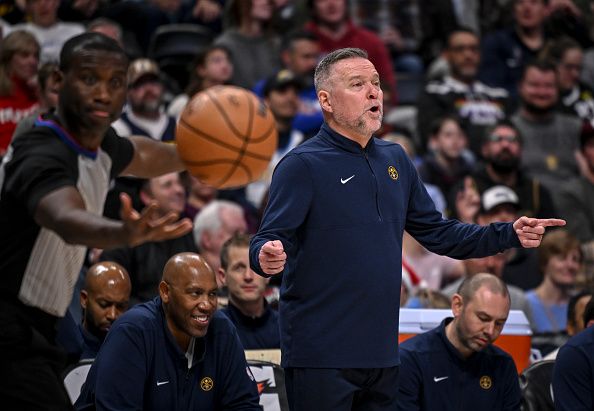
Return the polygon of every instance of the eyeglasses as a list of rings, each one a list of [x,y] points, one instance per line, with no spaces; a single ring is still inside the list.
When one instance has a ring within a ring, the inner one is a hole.
[[[510,136],[506,136],[494,134],[487,137],[490,142],[500,143],[503,141],[505,141],[509,143],[515,143],[519,142],[519,137],[514,135]]]

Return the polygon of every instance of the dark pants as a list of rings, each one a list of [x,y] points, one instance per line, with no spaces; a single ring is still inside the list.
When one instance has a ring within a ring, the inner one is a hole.
[[[72,406],[63,383],[62,372],[66,364],[66,354],[51,342],[49,338],[31,324],[19,307],[0,301],[0,408],[7,410],[71,410]]]
[[[399,366],[389,368],[354,369],[331,369],[289,368],[285,369],[285,382],[290,411],[310,411],[314,410],[335,411],[370,411],[395,410],[398,385]]]

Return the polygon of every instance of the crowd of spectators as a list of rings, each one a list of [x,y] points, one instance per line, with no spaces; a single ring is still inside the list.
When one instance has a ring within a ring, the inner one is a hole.
[[[118,306],[118,316],[127,304],[144,303],[157,297],[166,261],[179,252],[198,252],[217,275],[218,297],[231,321],[236,323],[241,341],[275,341],[271,349],[279,346],[278,335],[270,331],[277,320],[274,297],[281,280],[265,281],[248,270],[245,234],[254,234],[261,218],[274,165],[292,148],[316,134],[323,121],[313,84],[313,72],[319,59],[332,50],[346,46],[364,48],[378,71],[384,91],[384,124],[378,136],[403,145],[417,167],[421,179],[443,216],[484,225],[498,221],[513,221],[520,216],[567,219],[567,226],[547,233],[539,250],[514,249],[498,255],[461,262],[433,254],[405,235],[402,254],[407,273],[400,306],[411,308],[445,307],[464,279],[487,272],[506,282],[513,309],[524,311],[543,357],[555,351],[575,332],[575,297],[593,294],[594,283],[594,1],[578,0],[389,0],[87,0],[28,0],[7,2],[0,9],[0,157],[7,153],[10,141],[32,127],[38,115],[52,110],[58,105],[54,85],[60,49],[68,39],[86,30],[106,34],[123,46],[130,59],[126,108],[113,127],[123,139],[133,135],[161,141],[174,141],[175,123],[187,102],[197,93],[222,84],[250,88],[271,108],[279,135],[279,148],[263,178],[247,187],[220,191],[185,173],[173,173],[147,180],[128,177],[113,180],[104,213],[107,217],[119,219],[120,193],[127,192],[138,212],[150,203],[157,204],[156,212],[164,216],[171,211],[194,220],[194,231],[176,239],[111,250],[90,249],[79,279],[80,290],[61,328],[78,336],[78,351],[85,335],[102,341],[115,315],[98,324],[91,308],[107,275],[98,269],[103,264],[125,277],[126,295]],[[160,27],[183,28],[198,24],[210,33],[211,42],[187,62],[187,82],[169,73],[166,62],[150,54]],[[264,328],[265,338],[253,334],[252,325]],[[246,286],[256,297],[246,301]]]

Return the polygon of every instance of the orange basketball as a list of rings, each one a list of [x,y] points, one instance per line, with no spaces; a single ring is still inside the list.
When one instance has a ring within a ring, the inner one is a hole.
[[[217,86],[198,93],[186,106],[180,117],[176,130],[176,140],[178,152],[190,173],[206,184],[219,188],[226,188],[242,186],[259,179],[266,169],[277,147],[278,138],[274,118],[267,106],[252,92],[242,88],[231,86]]]

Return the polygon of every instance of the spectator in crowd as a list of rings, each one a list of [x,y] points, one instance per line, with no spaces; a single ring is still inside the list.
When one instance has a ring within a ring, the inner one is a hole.
[[[579,148],[579,138],[581,130],[581,121],[573,117],[561,113],[557,110],[558,94],[557,77],[555,67],[549,63],[540,61],[534,61],[526,65],[519,86],[519,92],[521,99],[521,106],[511,119],[522,135],[522,166],[526,170],[528,177],[539,179],[548,189],[550,193],[554,195],[558,192],[558,188],[562,186],[571,178],[577,176],[579,172],[575,156]]]
[[[15,129],[20,121],[37,110],[38,104],[36,81],[36,77],[38,70],[39,55],[40,47],[34,36],[27,32],[21,30],[13,32],[1,40],[0,45],[0,157],[5,154]]]
[[[124,30],[121,24],[107,17],[97,17],[89,22],[86,26],[87,31],[100,33],[112,38],[122,46],[130,59],[136,59],[141,57],[142,53],[135,37],[130,31]]]
[[[400,146],[372,137],[381,128],[383,93],[380,86],[380,76],[363,49],[345,48],[329,53],[316,67],[315,84],[325,121],[319,133],[287,154],[276,167],[271,184],[270,197],[259,232],[253,237],[250,247],[250,263],[253,270],[263,276],[282,275],[280,310],[282,364],[289,401],[294,411],[317,409],[349,410],[358,409],[393,410],[397,400],[398,364],[397,331],[401,276],[401,252],[402,236],[405,229],[430,251],[456,258],[468,258],[489,255],[514,246],[537,247],[546,226],[565,224],[561,219],[540,220],[521,217],[513,223],[503,223],[482,227],[443,219],[420,182],[414,166]],[[371,304],[352,304],[362,300],[375,302]]]
[[[234,70],[230,53],[226,47],[219,45],[212,45],[197,55],[192,65],[189,82],[185,92],[175,97],[170,104],[167,111],[168,115],[178,119],[186,105],[191,98],[199,92],[216,85],[225,85],[231,80]]]
[[[198,24],[207,27],[214,33],[220,33],[223,28],[223,20],[224,8],[226,0],[197,0],[195,1],[186,3],[182,3],[182,9],[184,13],[183,18],[183,22]]]
[[[520,215],[542,218],[546,218],[556,215],[555,207],[550,192],[541,184],[537,178],[529,178],[522,170],[522,137],[516,126],[508,120],[503,120],[486,130],[481,147],[482,160],[471,174],[472,184],[480,196],[487,189],[496,185],[504,185],[514,190],[519,199]],[[451,198],[465,188],[461,185],[453,188],[449,194]],[[461,217],[457,209],[455,216]],[[455,204],[455,199],[449,201]]]
[[[266,198],[272,175],[274,169],[283,156],[303,141],[304,137],[303,133],[293,127],[293,121],[299,109],[299,92],[302,86],[300,81],[290,70],[283,69],[266,79],[263,89],[264,101],[273,114],[278,134],[278,143],[277,148],[270,161],[267,169],[259,180],[249,184],[246,188],[246,196],[256,209],[261,209]]]
[[[321,51],[326,54],[334,50],[345,47],[359,47],[368,53],[370,61],[374,64],[380,76],[386,107],[397,104],[396,83],[393,66],[387,49],[382,40],[374,33],[354,23],[350,17],[346,0],[308,0],[307,5],[312,19],[305,25],[305,29],[314,33],[319,41]]]
[[[30,18],[29,22],[18,24],[12,27],[13,30],[25,30],[33,34],[40,46],[40,60],[42,63],[50,61],[55,62],[59,61],[60,50],[65,42],[69,39],[85,31],[84,27],[81,23],[65,22],[58,21],[57,11],[60,4],[60,0],[26,0],[26,8]]]
[[[265,298],[265,293],[269,280],[258,275],[251,270],[249,263],[249,245],[250,237],[245,234],[236,234],[225,242],[221,251],[221,266],[218,271],[218,283],[227,287],[229,300],[228,306],[222,310],[235,326],[244,349],[280,349],[280,335],[278,317],[278,313],[269,306]]]
[[[185,174],[181,176],[185,177],[187,195],[186,204],[184,210],[184,215],[191,219],[193,221],[198,213],[207,205],[212,201],[216,199],[219,191],[217,189],[202,182],[197,178],[188,173]]]
[[[63,0],[65,1],[60,1],[57,13],[60,20],[68,22],[86,23],[94,19],[99,18],[103,14],[109,3],[98,0],[77,1],[75,0]]]
[[[131,290],[131,283],[127,271],[117,263],[109,261],[95,264],[88,268],[83,275],[79,291],[79,297],[75,301],[79,305],[82,321],[69,309],[59,323],[56,335],[56,343],[62,347],[68,354],[69,362],[76,363],[80,360],[95,358],[112,324],[128,307]]]
[[[577,237],[580,242],[584,258],[585,269],[588,274],[594,273],[594,210],[591,208],[594,200],[594,129],[586,124],[582,131],[580,139],[580,152],[583,157],[583,161],[585,165],[582,175],[566,182],[558,188],[560,193],[556,199],[558,208],[561,214],[567,218],[567,230]]]
[[[535,59],[544,46],[546,39],[544,28],[544,23],[547,13],[547,0],[512,0],[514,22],[512,26],[488,34],[484,36],[481,49],[481,63],[479,71],[479,78],[489,86],[505,88],[509,93],[510,97],[514,102],[518,95],[518,85],[523,76],[525,65]]]
[[[194,220],[193,237],[196,244],[201,255],[215,272],[218,272],[221,265],[220,257],[223,244],[236,233],[246,233],[247,227],[243,209],[238,204],[224,200],[214,200],[201,209]]]
[[[534,333],[562,333],[566,328],[568,303],[575,286],[577,276],[581,269],[582,257],[579,241],[565,229],[561,229],[548,233],[544,238],[539,252],[539,267],[543,277],[541,284],[534,289],[527,292],[526,296],[529,302],[533,316],[532,328]]]
[[[475,220],[479,225],[487,226],[495,222],[512,222],[517,219],[519,204],[519,200],[514,191],[505,186],[494,186],[483,193],[481,197],[481,204]],[[512,258],[516,249],[510,249],[495,255],[479,258],[466,259],[463,262],[465,269],[465,276],[450,284],[441,291],[449,297],[453,296],[464,279],[471,277],[479,273],[489,273],[503,279],[504,268]],[[523,290],[513,285],[507,285],[511,300],[511,309],[523,311],[529,321],[533,318],[528,301]],[[521,275],[528,275],[527,269]]]
[[[164,87],[160,77],[160,71],[156,62],[149,59],[142,58],[133,61],[130,65],[128,72],[128,94],[127,98],[128,108],[113,125],[118,134],[125,137],[136,135],[146,136],[159,141],[172,141],[175,136],[175,119],[165,114],[163,105]]]
[[[506,113],[509,109],[508,92],[501,88],[490,87],[477,79],[478,69],[480,62],[479,38],[476,34],[468,29],[459,28],[450,34],[444,51],[444,55],[449,67],[449,74],[442,79],[431,81],[426,85],[418,100],[417,128],[421,138],[422,150],[429,150],[427,146],[430,135],[430,128],[433,120],[448,115],[455,115],[460,118],[469,142],[469,147],[476,156],[480,156],[480,147],[486,127],[492,126],[505,117]]]
[[[586,329],[574,336],[560,349],[556,359],[553,374],[552,387],[556,411],[584,411],[594,409],[594,325],[594,300],[590,300],[586,308],[584,318]]]
[[[422,75],[424,69],[419,50],[422,38],[422,30],[421,23],[422,19],[420,2],[415,0],[395,0],[391,2],[371,2],[355,1],[354,13],[363,26],[377,33],[386,45],[392,59],[396,73],[406,73],[410,75]],[[353,6],[351,1],[351,10]]]
[[[452,282],[463,276],[465,271],[463,262],[449,257],[436,254],[429,251],[425,248],[409,234],[405,232],[403,236],[402,251],[403,249],[403,259],[416,274],[423,283],[424,288],[431,290],[437,291],[447,284]]]
[[[112,20],[102,17],[100,17],[95,19],[88,23],[87,27],[87,31],[91,32],[95,32],[103,34],[115,40],[119,44],[124,48],[123,35],[123,31],[121,25]]]
[[[119,119],[111,125],[121,137],[128,137],[132,135],[143,136],[159,141],[167,142],[174,141],[175,135],[176,119],[165,114],[163,103],[164,87],[160,79],[160,71],[157,63],[149,59],[142,58],[133,61],[129,66],[128,74],[127,108],[123,111]],[[141,179],[127,176],[117,178],[115,184],[109,191],[104,212],[107,217],[117,219],[120,206],[119,194],[123,192],[127,193],[132,199],[135,210],[141,210],[144,204],[140,197],[140,191],[143,183]]]
[[[307,31],[299,30],[288,33],[283,40],[281,47],[281,58],[283,66],[294,74],[302,85],[299,91],[299,108],[292,125],[294,128],[304,133],[305,137],[310,137],[318,131],[323,121],[321,110],[319,106],[313,82],[314,71],[320,57],[320,47],[316,35]],[[267,79],[264,79],[257,84],[254,91],[263,98],[263,89]]]
[[[560,92],[559,105],[560,112],[575,116],[594,127],[594,91],[592,87],[585,84],[580,81],[580,76],[583,66],[583,52],[582,48],[578,42],[568,37],[563,38],[550,42],[543,51],[543,58],[550,60],[557,67],[558,84]]]
[[[500,278],[490,274],[478,274],[464,281],[452,299],[451,308],[454,316],[444,319],[437,328],[411,338],[400,344],[401,375],[399,380],[397,400],[398,410],[425,410],[429,411],[469,409],[519,410],[521,395],[515,363],[510,355],[492,344],[500,335],[508,317],[510,308],[510,297],[505,284]]]
[[[109,330],[117,318],[127,310],[131,292],[131,282],[126,269],[114,262],[105,261],[91,266],[85,275],[85,282],[80,294],[80,302],[83,312],[83,318],[80,328],[83,342],[80,359],[95,358]]]
[[[464,152],[467,146],[467,138],[457,118],[452,116],[446,116],[432,121],[430,132],[429,145],[429,150],[418,169],[421,178],[423,182],[437,186],[444,195],[455,185],[461,182],[463,178],[471,173],[473,168],[473,162],[468,159]],[[449,204],[447,208],[451,209],[453,205]]]
[[[49,62],[43,64],[39,69],[37,73],[38,101],[38,105],[36,110],[20,121],[14,131],[12,139],[22,134],[33,127],[36,119],[41,115],[49,112],[57,107],[58,96],[57,91],[56,77],[54,72],[58,70],[58,63]]]
[[[214,44],[226,47],[231,53],[234,70],[231,83],[251,90],[261,78],[266,78],[279,69],[280,63],[279,42],[275,34],[268,31],[268,27],[273,15],[273,0],[228,0],[226,6],[226,17],[228,25],[222,34],[214,40]]]
[[[588,304],[592,298],[592,292],[588,291],[581,291],[569,299],[567,311],[567,318],[566,331],[568,336],[572,337],[585,329],[586,325],[584,318],[585,311]],[[544,357],[543,360],[555,360],[558,354],[559,349],[555,349]]]
[[[147,178],[170,172],[180,171],[185,168],[174,147],[143,138],[120,139],[109,125],[119,116],[125,100],[128,60],[123,50],[111,38],[95,33],[84,33],[67,41],[62,49],[58,77],[59,94],[57,111],[42,118],[35,127],[13,142],[10,148],[10,156],[1,165],[0,225],[3,234],[0,247],[0,271],[5,277],[0,289],[0,357],[0,394],[5,408],[12,409],[67,409],[71,406],[62,381],[64,354],[54,343],[56,322],[67,312],[85,255],[87,247],[106,248],[138,245],[147,241],[159,241],[180,236],[191,230],[191,222],[171,213],[164,218],[156,218],[153,205],[140,213],[133,211],[129,197],[122,194],[121,222],[101,217],[104,199],[111,179],[123,172]]]
[[[256,385],[247,365],[241,343],[231,322],[221,313],[217,312],[217,285],[214,273],[204,259],[194,253],[182,253],[174,256],[167,262],[159,288],[159,296],[148,302],[134,307],[122,316],[111,330],[91,369],[76,405],[78,409],[95,406],[99,409],[120,409],[128,408],[148,410],[183,409],[234,410],[261,411]]]
[[[131,298],[133,303],[144,302],[154,298],[158,292],[158,287],[163,268],[170,257],[180,252],[196,252],[197,250],[191,232],[184,235],[163,241],[153,242],[146,242],[137,246],[117,248],[106,250],[100,256],[100,261],[112,261],[118,263],[128,271],[132,281],[132,293]],[[153,204],[155,215],[162,219],[169,214],[183,215],[186,197],[179,173],[169,173],[143,181],[140,193],[140,198],[145,207]]]

